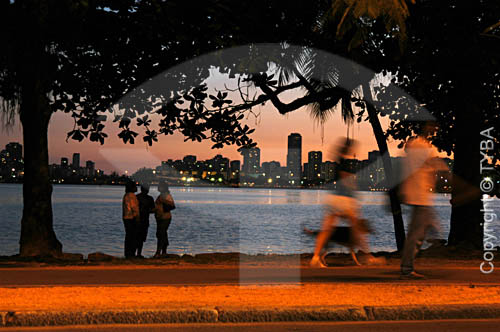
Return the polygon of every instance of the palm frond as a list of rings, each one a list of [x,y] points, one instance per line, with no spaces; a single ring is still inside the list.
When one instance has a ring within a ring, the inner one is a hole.
[[[8,132],[12,129],[15,124],[16,116],[19,112],[20,102],[19,104],[19,99],[16,98],[12,99],[8,99],[0,98],[0,127]]]
[[[341,100],[341,109],[342,113],[341,113],[343,121],[347,123],[353,122],[354,118],[354,113],[352,107],[351,96],[352,92],[350,91],[344,91],[344,95]]]

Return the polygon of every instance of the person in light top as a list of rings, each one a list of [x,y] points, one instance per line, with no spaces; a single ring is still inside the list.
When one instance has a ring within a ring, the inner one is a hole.
[[[355,192],[357,189],[355,171],[349,163],[348,158],[355,153],[355,147],[357,142],[351,139],[347,138],[338,146],[336,156],[338,166],[336,169],[336,189],[327,196],[326,207],[326,212],[323,219],[321,230],[317,237],[314,253],[310,263],[311,267],[325,268],[326,266],[321,258],[321,253],[327,243],[329,238],[335,229],[340,218],[344,218],[349,222],[352,231],[351,236],[351,240],[357,247],[368,255],[367,263],[374,263],[377,259],[369,254],[369,250],[366,237],[360,230],[358,222],[360,216],[359,211],[359,206]],[[358,265],[360,263],[355,260]]]
[[[172,217],[171,210],[175,209],[175,204],[173,199],[171,195],[167,184],[165,181],[161,181],[158,185],[158,190],[160,193],[155,202],[155,216],[157,223],[157,230],[156,235],[158,240],[157,245],[157,249],[154,258],[164,257],[167,253],[167,248],[169,244],[167,232],[171,222]]]
[[[135,252],[137,241],[137,234],[139,222],[139,203],[135,194],[134,194],[137,190],[135,182],[130,181],[125,184],[125,194],[123,198],[122,208],[123,214],[123,221],[125,229],[125,237],[124,250],[125,258],[131,258],[135,256]]]
[[[404,148],[407,155],[405,161],[405,178],[401,186],[400,192],[403,203],[412,206],[412,213],[404,248],[402,253],[401,268],[401,279],[422,279],[426,277],[414,271],[414,259],[422,244],[427,233],[438,230],[438,225],[436,221],[433,205],[433,193],[435,190],[435,175],[438,170],[448,170],[447,164],[437,157],[437,151],[429,142],[428,137],[434,133],[437,125],[433,122],[426,122],[422,127],[418,136],[409,140]]]

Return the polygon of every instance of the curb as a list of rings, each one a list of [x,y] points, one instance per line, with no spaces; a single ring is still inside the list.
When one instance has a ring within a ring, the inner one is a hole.
[[[390,306],[372,307],[368,306],[295,308],[285,309],[272,308],[264,309],[230,309],[220,308],[168,310],[140,310],[128,311],[124,310],[108,311],[84,311],[72,312],[50,311],[30,311],[22,312],[6,311],[0,312],[0,326],[4,327],[21,326],[52,326],[115,324],[157,324],[180,323],[225,323],[303,321],[360,321],[397,320],[427,320],[450,319],[484,319],[500,317],[500,304],[493,305],[454,305],[422,306]]]
[[[218,312],[213,309],[199,309],[187,310],[142,310],[128,311],[124,310],[106,311],[88,311],[76,312],[42,311],[10,312],[1,312],[2,323],[0,326],[10,327],[13,326],[49,326],[82,325],[117,324],[143,324],[166,323],[187,323],[210,322],[217,322]]]

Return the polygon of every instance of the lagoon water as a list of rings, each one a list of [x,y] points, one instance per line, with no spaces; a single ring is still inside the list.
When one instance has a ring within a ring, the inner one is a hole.
[[[169,232],[170,245],[168,251],[175,254],[193,254],[215,252],[239,252],[251,254],[274,254],[313,252],[314,239],[302,233],[303,226],[313,229],[320,228],[323,211],[322,203],[328,191],[318,190],[305,190],[203,187],[172,187],[171,192],[177,207],[172,213],[173,217]],[[121,206],[124,188],[117,186],[55,185],[53,195],[54,229],[66,252],[86,254],[98,251],[117,256],[123,256],[124,229],[121,217]],[[0,184],[0,255],[12,255],[18,253],[18,244],[22,211],[22,186],[17,184]],[[394,236],[392,215],[387,210],[387,194],[379,192],[359,192],[363,216],[371,221],[377,232],[370,237],[371,251],[392,251],[396,248]],[[447,239],[451,209],[448,194],[436,194],[435,206],[441,226],[439,237]],[[156,222],[151,215],[148,238],[143,251],[144,256],[152,256],[156,247]],[[492,227],[494,234],[500,234],[500,225],[498,221]],[[405,225],[409,218],[409,209],[403,208]],[[494,200],[494,209],[499,212],[500,200]],[[155,199],[158,194],[156,188],[152,188],[150,193]],[[347,251],[340,246],[331,251]]]

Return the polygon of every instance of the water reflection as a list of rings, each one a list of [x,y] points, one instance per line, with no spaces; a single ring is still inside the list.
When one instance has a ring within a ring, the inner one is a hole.
[[[252,254],[313,252],[314,240],[302,234],[303,225],[315,230],[320,227],[322,212],[322,201],[327,192],[322,190],[304,190],[270,189],[172,187],[171,191],[177,205],[169,231],[170,243],[169,252],[181,254],[195,254],[205,252],[232,252],[239,251]],[[121,218],[121,200],[124,188],[109,186],[87,186],[55,185],[53,198],[54,222],[55,230],[66,252],[78,252],[86,254],[97,251],[120,256],[123,252],[123,226]],[[19,250],[20,222],[22,211],[22,187],[18,185],[0,185],[0,255],[13,255]],[[395,250],[395,245],[392,216],[384,208],[386,194],[379,192],[359,192],[363,216],[371,221],[376,232],[370,239],[370,246],[375,250]],[[436,208],[442,227],[441,238],[447,238],[450,213],[449,195],[436,195]],[[155,220],[151,217],[148,238],[143,251],[146,256],[155,253]],[[500,232],[499,222],[492,225],[494,235]],[[494,200],[494,209],[500,209],[500,200]],[[155,187],[150,191],[153,198],[158,195]],[[408,219],[408,211],[404,210],[404,220]]]
[[[300,204],[301,202],[301,192],[298,190],[288,190],[286,191],[287,203],[292,204]]]

